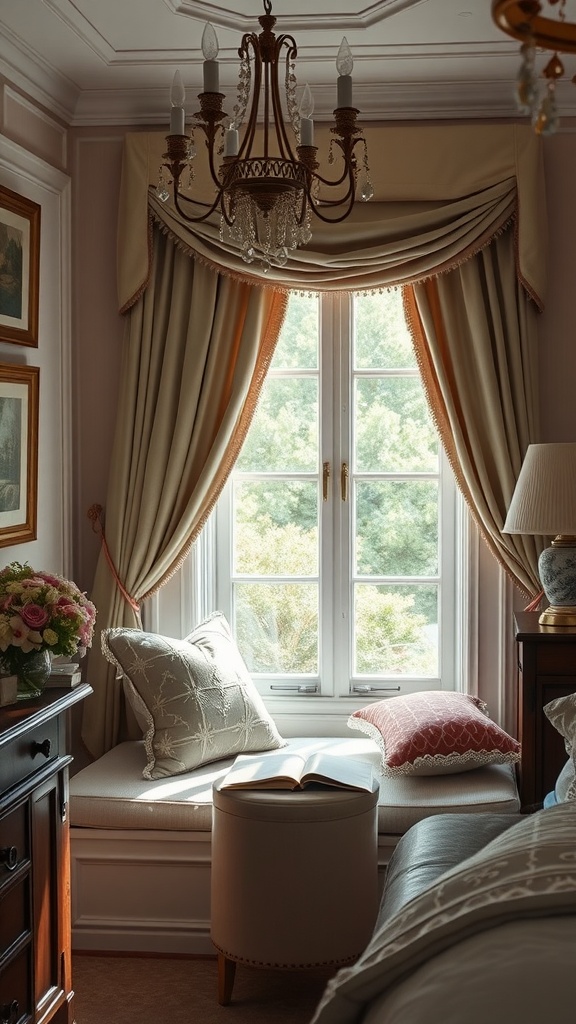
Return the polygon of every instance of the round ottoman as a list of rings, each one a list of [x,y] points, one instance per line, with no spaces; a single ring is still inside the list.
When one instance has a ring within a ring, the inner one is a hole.
[[[231,999],[236,962],[257,967],[303,968],[353,963],[369,941],[378,910],[377,846],[377,806],[379,786],[375,779],[372,792],[360,792],[317,785],[301,791],[224,789],[221,780],[213,786],[212,862],[211,867],[211,938],[218,951],[218,999],[225,1006]]]

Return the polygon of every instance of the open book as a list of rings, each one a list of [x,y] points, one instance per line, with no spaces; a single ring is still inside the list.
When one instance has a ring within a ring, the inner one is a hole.
[[[373,792],[373,766],[368,762],[352,759],[346,756],[329,755],[319,751],[306,756],[291,751],[260,755],[239,755],[224,779],[221,788],[240,789],[280,789],[297,790],[315,784],[368,792]]]

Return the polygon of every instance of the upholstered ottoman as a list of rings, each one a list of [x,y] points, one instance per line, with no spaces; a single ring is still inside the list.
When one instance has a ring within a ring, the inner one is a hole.
[[[378,781],[374,780],[372,793],[318,786],[301,791],[224,789],[220,779],[213,787],[211,902],[211,938],[218,951],[218,998],[223,1006],[231,1000],[236,962],[257,967],[306,968],[353,963],[371,936],[378,908],[377,851],[377,823]]]

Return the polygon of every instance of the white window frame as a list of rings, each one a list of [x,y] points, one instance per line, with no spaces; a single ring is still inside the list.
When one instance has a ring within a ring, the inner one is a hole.
[[[329,723],[329,734],[333,734],[335,719],[344,724],[351,710],[383,696],[436,688],[467,690],[468,683],[467,655],[468,589],[463,574],[468,562],[462,551],[468,544],[468,518],[445,455],[441,448],[442,513],[440,554],[443,561],[440,575],[445,577],[451,562],[455,581],[450,602],[445,603],[440,623],[443,658],[438,678],[401,680],[400,688],[390,680],[359,681],[356,690],[350,687],[350,670],[337,679],[333,664],[343,664],[348,660],[347,643],[342,643],[343,630],[330,631],[336,616],[324,631],[319,670],[320,692],[297,692],[298,682],[302,683],[305,691],[308,679],[295,677],[285,680],[269,677],[255,677],[255,681],[271,713],[276,717],[315,723],[313,731],[319,733],[319,720]],[[203,615],[216,607],[232,618],[232,602],[230,574],[231,556],[231,483],[225,489],[203,538],[201,557],[203,579],[215,581],[213,594],[203,602]],[[324,458],[330,453],[333,500],[326,503],[321,515],[333,517],[337,499],[334,493],[342,463],[350,464],[351,431],[341,433],[335,422],[349,395],[351,367],[340,358],[322,363],[321,388],[328,387],[340,401],[320,404],[325,418],[321,425],[320,468]],[[347,340],[343,311],[347,297],[333,294],[320,310],[320,348],[339,349]],[[340,614],[349,607],[349,597],[341,578],[332,577],[333,564],[331,530],[322,529],[322,537],[324,565],[328,567],[322,578],[322,586],[327,593],[339,593]],[[340,502],[335,518],[340,518],[340,543],[347,544],[346,559],[351,562],[349,523],[350,507],[343,509]],[[336,376],[333,380],[329,375],[333,365]]]

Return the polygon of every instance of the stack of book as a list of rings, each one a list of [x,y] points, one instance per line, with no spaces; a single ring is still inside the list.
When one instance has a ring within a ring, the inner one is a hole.
[[[80,667],[77,663],[53,663],[48,681],[46,685],[49,687],[70,689],[78,685],[82,679]]]

